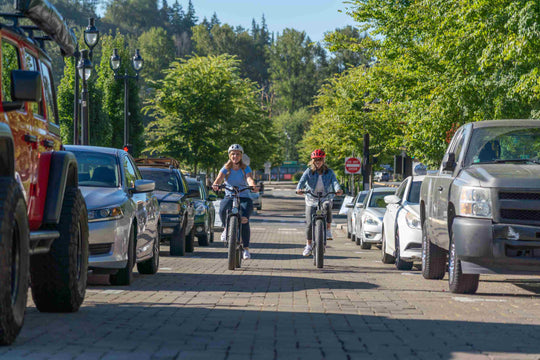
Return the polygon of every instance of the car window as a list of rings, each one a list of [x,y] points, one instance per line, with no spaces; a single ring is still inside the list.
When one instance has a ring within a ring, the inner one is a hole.
[[[78,177],[80,186],[113,187],[119,187],[119,171],[117,162],[114,155],[80,151],[73,151],[74,154],[77,160],[78,166]]]
[[[11,71],[20,69],[20,62],[19,53],[17,47],[13,44],[4,40],[2,43],[2,91],[3,101],[10,102],[14,100],[11,97]]]
[[[201,198],[201,195],[198,183],[193,181],[188,181],[188,186],[189,194],[192,196],[196,198]]]
[[[123,159],[123,165],[125,174],[126,186],[128,188],[133,188],[135,185],[135,180],[137,180],[137,177],[135,169],[133,165],[129,160],[128,156],[124,156]]]
[[[409,180],[406,180],[402,182],[396,191],[395,195],[399,197],[401,199],[403,199],[404,194],[408,181]]]
[[[370,199],[368,207],[385,208],[386,206],[384,199],[385,196],[395,194],[395,191],[387,191],[383,192],[374,192]]]
[[[35,71],[39,71],[37,60],[37,58],[29,52],[25,51],[24,55],[26,68],[28,70]],[[44,108],[43,99],[39,102],[28,102],[29,106],[29,107],[34,115],[37,115],[44,116]]]
[[[368,194],[367,192],[361,192],[358,196],[357,203],[363,203],[365,200]]]
[[[144,179],[153,180],[155,183],[155,190],[170,192],[179,192],[179,184],[177,178],[173,172],[157,171],[149,169],[139,169]]]
[[[47,118],[50,123],[58,124],[58,115],[54,99],[55,99],[53,91],[54,92],[52,80],[52,75],[49,67],[42,62],[41,64],[42,74],[42,80],[44,93],[45,97],[46,115]]]
[[[420,181],[413,181],[411,185],[407,201],[410,203],[415,204],[419,204],[420,192],[421,184],[423,183]]]

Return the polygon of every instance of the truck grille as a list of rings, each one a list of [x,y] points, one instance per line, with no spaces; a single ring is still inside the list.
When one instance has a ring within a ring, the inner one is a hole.
[[[528,222],[540,223],[540,191],[536,190],[531,192],[501,191],[499,193],[499,201],[500,217],[502,221],[519,223]]]

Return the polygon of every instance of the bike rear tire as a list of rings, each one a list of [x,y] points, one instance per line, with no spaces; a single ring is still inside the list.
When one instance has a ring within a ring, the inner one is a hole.
[[[232,216],[228,219],[227,230],[228,252],[228,269],[233,271],[236,267],[237,257],[236,251],[237,253],[238,223],[238,219],[236,216]]]
[[[324,264],[324,258],[325,236],[325,225],[323,220],[317,219],[315,223],[315,234],[314,238],[315,242],[315,251],[316,253],[315,258],[316,268],[323,268]]]

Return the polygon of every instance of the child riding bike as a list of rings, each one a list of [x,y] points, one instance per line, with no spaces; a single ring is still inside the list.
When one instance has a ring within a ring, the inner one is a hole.
[[[234,144],[229,147],[228,151],[229,161],[223,166],[214,182],[212,186],[213,190],[217,192],[220,186],[223,182],[230,187],[235,187],[244,188],[251,185],[256,193],[258,189],[253,178],[251,168],[245,164],[242,160],[244,152],[243,148],[238,144]],[[249,252],[250,234],[250,230],[249,219],[253,211],[253,203],[248,191],[244,191],[240,193],[240,200],[242,231],[243,255],[243,259],[248,259],[251,257]],[[220,218],[224,227],[226,226],[227,210],[231,210],[233,203],[233,192],[225,188],[225,197],[220,204]],[[221,236],[221,241],[226,241],[227,228],[224,230]]]
[[[326,194],[330,192],[335,192],[338,196],[343,194],[334,172],[326,165],[325,160],[326,155],[324,151],[320,149],[316,149],[311,154],[311,160],[309,164],[309,168],[304,172],[297,186],[296,190],[297,194],[305,194],[304,190],[308,190],[316,194],[320,192]],[[310,256],[312,253],[312,241],[313,237],[312,228],[312,223],[313,213],[316,209],[317,205],[317,199],[312,195],[307,192],[305,196],[306,206],[306,245],[303,251],[303,256]],[[331,232],[332,214],[332,203],[333,195],[329,194],[323,202],[323,206],[325,207],[327,216],[327,224],[326,237],[328,241],[334,239]]]

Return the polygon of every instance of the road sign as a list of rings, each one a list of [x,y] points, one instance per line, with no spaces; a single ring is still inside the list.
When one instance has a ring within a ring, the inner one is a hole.
[[[345,160],[345,173],[348,174],[360,174],[361,172],[361,161],[359,158],[353,157],[347,157]]]

